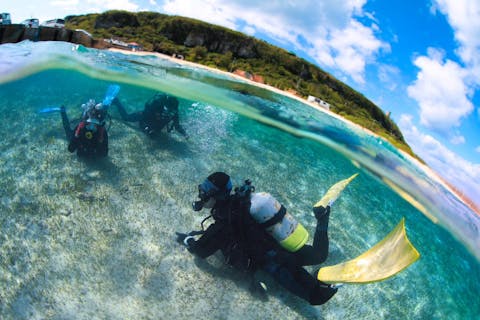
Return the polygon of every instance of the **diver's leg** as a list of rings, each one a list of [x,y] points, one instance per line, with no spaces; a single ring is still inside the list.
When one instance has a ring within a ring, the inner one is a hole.
[[[270,251],[266,254],[269,258],[268,261],[262,269],[269,274],[275,281],[288,290],[292,293],[305,300],[308,300],[309,297],[308,292],[309,290],[304,287],[300,282],[296,281],[294,276],[292,272],[285,266],[288,264],[284,264],[276,261],[276,251]],[[313,289],[313,284],[312,286],[308,289]]]
[[[278,263],[273,256],[273,259],[265,265],[264,270],[269,274],[282,286],[297,296],[307,301],[313,305],[319,305],[328,301],[337,291],[337,289],[321,282],[316,279],[303,268],[297,265],[287,263],[285,264]]]
[[[61,118],[62,118],[62,122],[64,129],[66,135],[67,141],[71,141],[72,138],[74,134],[73,130],[71,129],[69,120],[64,106],[62,106],[60,110]]]
[[[316,227],[312,245],[305,245],[299,250],[294,254],[297,258],[301,265],[305,266],[310,265],[316,265],[321,263],[325,261],[328,255],[329,246],[328,231],[328,227],[330,211],[330,206],[327,206],[327,208],[321,206],[312,208],[317,219],[317,225]]]

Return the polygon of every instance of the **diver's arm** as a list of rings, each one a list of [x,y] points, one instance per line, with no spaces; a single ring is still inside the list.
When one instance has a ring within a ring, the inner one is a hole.
[[[118,98],[115,98],[112,102],[112,104],[116,105],[122,119],[122,120],[130,122],[136,122],[140,120],[141,118],[142,112],[137,112],[130,114],[128,114]]]
[[[72,153],[78,148],[79,142],[79,138],[74,135],[72,135],[70,142],[69,140],[68,151]]]
[[[103,131],[104,136],[103,137],[103,141],[101,142],[99,156],[104,157],[106,157],[108,154],[108,136],[107,132],[103,127],[104,133]]]
[[[202,236],[197,240],[192,237],[184,238],[188,240],[184,243],[190,252],[196,255],[201,258],[205,258],[213,254],[220,249],[224,239],[222,239],[222,227],[218,223],[214,223],[207,228]]]
[[[62,122],[66,136],[67,140],[68,141],[70,142],[74,134],[74,131],[71,129],[69,120],[64,106],[63,105],[60,109],[61,119],[62,117]]]
[[[188,138],[188,136],[186,132],[182,126],[180,125],[178,111],[174,116],[172,120],[173,121],[173,125],[176,131],[177,131],[186,138]]]

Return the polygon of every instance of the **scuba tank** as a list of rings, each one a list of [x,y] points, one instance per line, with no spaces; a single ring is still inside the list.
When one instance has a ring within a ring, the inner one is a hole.
[[[258,193],[253,193],[250,198],[251,203],[250,210],[250,214],[256,222],[260,224],[273,238],[277,240],[279,244],[289,252],[295,252],[304,246],[308,239],[308,232],[292,215],[287,212],[286,208],[277,201],[271,194],[263,192]]]

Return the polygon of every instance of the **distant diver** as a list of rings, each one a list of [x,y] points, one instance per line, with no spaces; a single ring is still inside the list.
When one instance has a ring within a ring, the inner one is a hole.
[[[312,245],[308,245],[308,232],[271,194],[262,192],[257,193],[249,180],[232,194],[232,181],[225,172],[215,172],[207,177],[198,187],[199,199],[192,204],[194,212],[205,208],[209,209],[214,221],[204,230],[198,231],[187,233],[177,233],[177,242],[186,246],[189,251],[201,258],[205,258],[220,250],[227,264],[252,274],[252,288],[265,288],[264,284],[253,280],[256,270],[263,270],[282,286],[297,296],[307,301],[312,305],[320,305],[325,303],[335,295],[338,289],[338,283],[361,283],[379,281],[397,273],[418,259],[419,255],[402,232],[404,228],[393,235],[389,235],[379,244],[381,249],[390,248],[385,251],[365,252],[361,262],[371,266],[373,270],[363,270],[352,268],[359,260],[353,260],[346,263],[347,269],[354,270],[354,274],[342,274],[342,269],[338,270],[339,265],[320,269],[325,279],[320,277],[320,271],[315,277],[302,267],[322,263],[327,259],[329,249],[328,226],[331,206],[345,187],[355,178],[356,174],[347,179],[340,181],[330,188],[324,197],[314,205],[313,212],[317,222]],[[392,257],[385,259],[393,251]],[[386,264],[382,271],[382,263]]]
[[[67,116],[66,111],[64,106],[62,106],[60,111],[63,125],[69,145],[68,146],[68,151],[72,153],[76,151],[79,157],[90,158],[100,158],[108,156],[108,134],[105,125],[105,120],[107,112],[101,103],[97,103],[92,99],[81,106],[85,109],[80,122],[72,131],[70,126],[70,122]]]
[[[188,135],[184,129],[180,124],[179,117],[179,102],[177,98],[163,93],[157,93],[145,103],[144,110],[128,114],[118,98],[113,99],[113,104],[117,106],[120,115],[123,120],[129,122],[138,122],[141,130],[150,137],[156,137],[165,126],[168,132],[170,132],[174,129],[186,138],[188,139]]]
[[[76,151],[78,156],[84,158],[102,158],[108,156],[108,134],[105,126],[108,113],[108,108],[120,89],[119,85],[109,85],[104,100],[98,103],[91,99],[82,105],[83,112],[79,122],[73,130],[72,128],[64,106],[60,107],[51,107],[40,110],[40,113],[60,112],[68,144],[68,151],[72,153]]]

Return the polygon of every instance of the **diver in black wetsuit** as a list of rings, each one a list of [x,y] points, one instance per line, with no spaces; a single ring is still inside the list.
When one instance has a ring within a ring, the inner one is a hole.
[[[119,113],[124,121],[133,122],[139,122],[140,129],[150,137],[156,136],[166,126],[168,133],[174,129],[188,139],[188,136],[180,124],[179,121],[178,107],[179,103],[177,98],[161,93],[157,93],[149,100],[145,104],[144,110],[130,114],[128,114],[118,98],[114,98],[113,102],[118,108]]]
[[[247,183],[231,196],[232,184],[229,176],[222,172],[216,172],[208,177],[199,187],[199,195],[200,201],[194,202],[194,210],[198,211],[204,208],[210,208],[214,222],[204,231],[195,231],[188,234],[177,233],[177,241],[185,245],[189,251],[201,258],[205,258],[220,250],[228,264],[252,274],[259,269],[266,271],[280,284],[294,294],[314,305],[319,305],[328,301],[337,291],[335,287],[319,281],[301,266],[319,264],[326,259],[328,252],[328,238],[327,231],[330,209],[321,207],[314,211],[318,221],[313,246],[306,245],[295,240],[286,246],[296,246],[295,251],[290,251],[279,245],[279,242],[266,230],[278,223],[289,223],[290,215],[284,220],[287,215],[286,209],[267,193],[253,194],[254,187]],[[275,213],[272,218],[260,224],[256,219],[260,216],[268,216],[273,209]],[[290,239],[303,239],[300,231]],[[201,233],[201,237],[195,240],[194,236]]]
[[[105,119],[107,112],[101,103],[96,104],[94,100],[89,100],[87,103],[82,105],[84,111],[81,119],[78,125],[72,130],[70,126],[70,122],[67,116],[64,105],[60,109],[63,126],[69,143],[68,148],[69,152],[77,152],[78,157],[91,158],[97,158],[106,157],[108,154],[108,135],[105,126]]]

